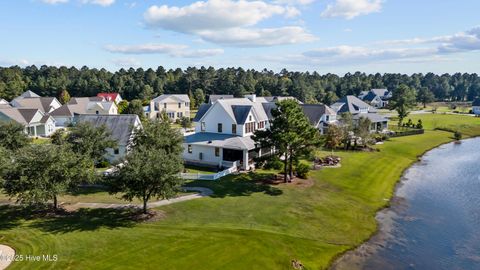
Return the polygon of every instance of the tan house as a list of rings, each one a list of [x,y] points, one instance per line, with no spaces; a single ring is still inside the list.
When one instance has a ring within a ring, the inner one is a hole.
[[[160,118],[162,113],[165,112],[169,118],[173,121],[175,121],[184,117],[190,118],[190,100],[188,95],[164,94],[154,99],[150,102],[150,106],[146,107],[145,113],[146,117],[150,119],[156,119]]]
[[[74,115],[81,114],[109,115],[118,115],[118,109],[114,101],[105,101],[105,99],[101,97],[75,97],[70,100],[69,103],[63,105],[59,108],[55,110],[50,114],[54,117],[57,126],[67,126],[72,123]]]

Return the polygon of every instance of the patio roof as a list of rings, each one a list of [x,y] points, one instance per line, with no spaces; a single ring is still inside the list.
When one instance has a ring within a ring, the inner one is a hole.
[[[205,132],[201,132],[190,135],[184,137],[185,143],[195,145],[200,145],[207,146],[224,148],[238,150],[250,150],[255,149],[255,142],[249,137],[243,137],[226,134],[209,133]]]

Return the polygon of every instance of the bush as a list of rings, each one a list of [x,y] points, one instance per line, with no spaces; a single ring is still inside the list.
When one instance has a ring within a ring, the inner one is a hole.
[[[309,171],[310,171],[310,166],[304,163],[300,163],[296,168],[296,172],[297,176],[303,179],[307,179]]]
[[[423,129],[423,125],[422,120],[419,119],[416,125],[416,128],[419,129]]]
[[[462,138],[462,133],[458,132],[460,131],[456,131],[455,130],[454,135],[455,140],[461,140]]]
[[[268,160],[267,161],[264,167],[265,169],[269,169],[280,170],[283,168],[284,164],[278,157],[273,157]]]
[[[95,166],[98,168],[106,168],[110,166],[110,163],[108,161],[104,160],[100,162]]]

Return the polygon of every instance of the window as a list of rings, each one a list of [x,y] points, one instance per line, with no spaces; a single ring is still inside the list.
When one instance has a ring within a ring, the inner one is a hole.
[[[252,121],[252,116],[250,114],[249,119],[249,121]]]
[[[185,102],[185,107],[189,107],[189,103],[187,102]]]
[[[201,131],[205,131],[206,129],[205,122],[201,122]]]
[[[154,104],[154,111],[159,111],[159,104],[160,103],[156,102]]]
[[[178,103],[178,108],[181,108],[181,103]]]
[[[218,123],[218,125],[217,129],[219,133],[220,133],[224,132],[221,130],[223,130],[222,123]]]
[[[164,103],[164,109],[168,108],[167,107],[167,103]]]
[[[237,132],[237,125],[236,124],[232,124],[232,134],[236,134]]]
[[[201,151],[199,154],[199,160],[203,160],[203,154]]]
[[[328,123],[329,119],[329,116],[327,114],[326,116],[326,120]]]
[[[220,148],[216,147],[215,148],[215,156],[218,157],[220,156]]]
[[[99,111],[96,111],[97,116],[99,113]]]
[[[114,154],[117,155],[119,155],[119,149],[117,148],[114,149]]]
[[[177,112],[177,118],[179,118],[183,117],[183,112]]]
[[[192,153],[193,152],[192,147],[192,145],[188,145],[188,153]]]

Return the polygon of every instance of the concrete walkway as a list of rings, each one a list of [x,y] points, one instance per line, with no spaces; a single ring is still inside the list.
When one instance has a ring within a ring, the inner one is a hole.
[[[0,245],[0,270],[6,269],[12,262],[14,258],[15,254],[15,250],[8,246],[4,245]]]
[[[196,199],[209,196],[213,194],[213,192],[211,189],[200,187],[184,187],[183,189],[186,191],[198,191],[199,193],[181,196],[176,198],[148,203],[148,208],[153,208],[165,205]],[[143,206],[139,204],[116,204],[94,203],[77,203],[70,206],[77,208],[128,208],[135,207],[142,208]]]

